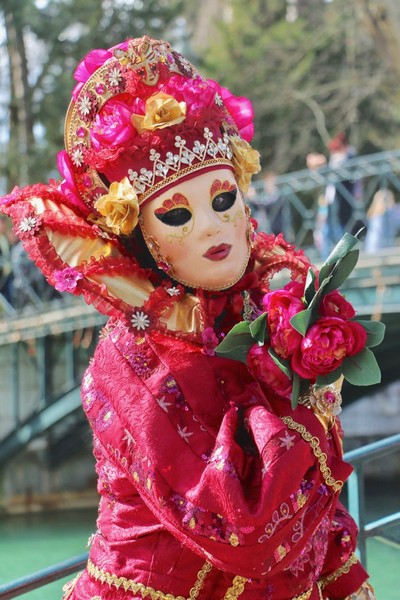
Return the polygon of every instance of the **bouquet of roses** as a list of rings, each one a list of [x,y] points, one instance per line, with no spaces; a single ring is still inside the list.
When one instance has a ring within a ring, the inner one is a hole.
[[[307,393],[311,385],[316,389],[329,386],[342,377],[353,385],[370,385],[380,382],[380,370],[371,348],[379,344],[383,339],[385,327],[380,321],[355,320],[355,309],[337,290],[349,276],[357,263],[359,252],[355,247],[358,242],[357,237],[346,233],[334,249],[317,274],[311,267],[303,283],[292,281],[281,289],[266,294],[263,299],[263,312],[253,320],[243,321],[234,326],[215,350],[216,354],[245,362],[258,373],[261,379],[279,393],[291,398],[293,409],[297,406],[300,396]]]

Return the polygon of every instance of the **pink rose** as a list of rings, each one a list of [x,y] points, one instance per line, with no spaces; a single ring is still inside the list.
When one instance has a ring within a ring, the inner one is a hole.
[[[282,289],[266,294],[263,299],[263,308],[268,314],[268,328],[271,344],[277,354],[283,358],[287,358],[291,356],[301,344],[302,338],[301,334],[294,329],[290,323],[290,319],[305,308],[301,298],[304,285],[297,282],[291,282]]]
[[[89,78],[99,67],[103,65],[105,61],[113,57],[110,51],[103,49],[95,49],[88,53],[78,65],[74,73],[74,79],[79,83],[73,88],[72,96],[75,101],[84,84]]]
[[[101,66],[109,59],[114,55],[109,50],[101,49],[94,49],[88,53],[78,65],[74,73],[74,79],[79,82],[86,82],[89,77]]]
[[[131,123],[132,109],[125,103],[119,100],[110,100],[96,117],[90,133],[92,145],[97,151],[103,147],[114,148],[121,147],[134,137],[135,130]]]
[[[292,369],[302,378],[314,381],[318,375],[325,375],[339,368],[345,358],[356,354],[364,348],[367,337],[366,331],[359,323],[345,320],[335,317],[321,317],[309,329],[291,360]]]
[[[188,110],[192,113],[200,108],[209,107],[214,105],[215,89],[202,79],[201,78],[191,79],[177,75],[170,78],[170,80],[165,84],[161,88],[163,92],[172,96],[179,102],[183,101],[186,103]]]
[[[54,286],[57,291],[62,292],[68,292],[73,293],[77,286],[78,281],[82,279],[84,275],[72,267],[68,267],[54,272]]]
[[[126,49],[127,45],[126,41],[107,50],[103,49],[94,49],[88,53],[78,65],[74,73],[74,79],[79,82],[74,88],[72,94],[73,98],[76,99],[84,84],[95,71],[102,66],[105,62],[113,57],[113,52],[115,48],[119,48]]]
[[[319,307],[319,312],[321,316],[332,316],[341,318],[345,320],[352,319],[355,315],[355,311],[352,305],[336,290],[325,295],[322,300]]]
[[[247,357],[248,366],[257,378],[264,383],[272,388],[278,394],[285,397],[290,397],[292,386],[290,379],[285,374],[275,363],[268,352],[270,346],[266,345],[260,347],[257,343],[250,350]]]

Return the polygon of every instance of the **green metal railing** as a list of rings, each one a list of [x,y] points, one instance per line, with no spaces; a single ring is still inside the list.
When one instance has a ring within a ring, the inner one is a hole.
[[[75,573],[85,567],[88,557],[88,552],[76,557],[56,564],[30,575],[26,576],[4,585],[0,586],[0,600],[8,600],[17,597]]]
[[[400,523],[400,512],[393,513],[372,522],[366,522],[364,476],[364,467],[367,462],[384,457],[400,449],[400,434],[397,434],[346,453],[344,458],[354,466],[354,471],[348,480],[348,497],[349,511],[359,526],[358,551],[361,561],[366,567],[367,559],[366,539],[370,537],[383,535],[388,528]],[[85,553],[4,585],[0,586],[0,600],[8,600],[16,597],[70,575],[84,568],[89,554]]]
[[[348,452],[345,455],[346,461],[352,464],[354,470],[349,479],[347,484],[348,488],[348,503],[349,511],[355,520],[359,528],[358,547],[358,552],[360,559],[365,567],[367,563],[367,554],[366,543],[368,538],[384,534],[388,528],[400,524],[400,511],[386,516],[370,522],[366,522],[366,497],[364,485],[365,481],[364,469],[367,462],[378,459],[393,453],[400,449],[400,434],[397,434]]]
[[[351,158],[340,166],[334,168],[328,165],[318,169],[305,169],[274,177],[270,189],[265,189],[261,178],[253,183],[254,195],[248,198],[253,210],[253,216],[261,222],[265,219],[265,207],[269,205],[270,213],[266,218],[270,225],[281,211],[281,228],[287,240],[310,252],[314,245],[313,233],[315,229],[320,195],[328,185],[334,185],[345,199],[351,213],[345,227],[349,232],[360,223],[365,222],[366,213],[376,191],[380,189],[391,189],[397,198],[400,193],[400,149]],[[345,183],[347,182],[357,183],[351,193]],[[272,202],[275,197],[279,197],[280,202]],[[263,226],[268,228],[268,223]]]

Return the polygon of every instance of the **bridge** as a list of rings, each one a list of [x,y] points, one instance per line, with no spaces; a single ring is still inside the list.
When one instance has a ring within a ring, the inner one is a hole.
[[[0,459],[2,463],[22,450],[34,439],[49,433],[49,461],[53,464],[60,462],[68,455],[72,444],[78,445],[87,428],[80,405],[79,390],[80,380],[98,340],[98,332],[107,319],[78,298],[62,295],[51,299],[46,286],[42,295],[31,284],[29,278],[25,278],[24,305],[17,308],[0,294],[0,373],[2,385],[0,400]],[[306,251],[317,265],[321,261],[313,242],[313,235],[318,208],[318,196],[328,184],[342,185],[345,197],[352,209],[346,228],[350,230],[359,222],[364,222],[367,209],[378,189],[391,189],[395,195],[400,193],[400,150],[353,158],[336,170],[327,167],[317,170],[304,170],[277,177],[275,183],[284,211],[284,227],[287,238]],[[399,379],[400,314],[400,243],[392,247],[380,250],[371,255],[361,250],[359,263],[342,289],[356,308],[359,317],[380,319],[388,325],[384,343],[374,350],[382,371],[383,385]],[[256,212],[261,212],[270,201],[258,182],[251,201]],[[364,388],[347,387],[344,391],[345,402],[352,402],[366,392]],[[344,183],[350,181],[362,181],[362,196],[351,195]]]

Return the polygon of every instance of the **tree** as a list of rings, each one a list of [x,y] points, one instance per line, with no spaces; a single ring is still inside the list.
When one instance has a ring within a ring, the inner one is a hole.
[[[120,42],[127,37],[138,37],[145,34],[157,37],[173,36],[173,24],[182,7],[182,0],[130,0],[101,0],[50,0],[45,4],[39,5],[32,0],[3,0],[0,9],[6,34],[9,71],[9,103],[7,113],[8,129],[7,133],[8,145],[0,158],[4,166],[6,191],[16,184],[23,185],[30,182],[46,180],[49,176],[58,177],[55,167],[55,155],[63,146],[64,119],[74,83],[72,75],[79,60],[93,48],[108,48]]]
[[[25,41],[23,33],[25,12],[24,3],[20,0],[13,3],[4,1],[3,9],[6,37],[6,43],[8,59],[8,68],[10,76],[9,107],[9,130],[8,159],[5,163],[5,174],[9,183],[13,185],[20,181],[24,184],[28,183],[29,175],[26,159],[31,154],[33,145],[33,130],[32,115],[30,110],[31,98],[31,91],[28,81],[28,70]]]
[[[288,21],[287,4],[279,0],[247,0],[245,4],[239,0],[230,0],[232,17],[229,22],[219,19],[218,32],[205,57],[205,65],[210,76],[218,78],[235,93],[249,96],[255,106],[256,120],[256,134],[254,142],[260,151],[265,165],[281,173],[293,169],[305,167],[305,156],[311,150],[326,151],[327,140],[340,131],[345,130],[360,152],[368,152],[400,146],[400,136],[396,133],[398,120],[396,105],[398,92],[393,95],[397,83],[387,66],[382,60],[358,7],[346,0],[335,0],[328,4],[320,0],[297,0],[297,18]]]

